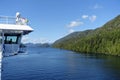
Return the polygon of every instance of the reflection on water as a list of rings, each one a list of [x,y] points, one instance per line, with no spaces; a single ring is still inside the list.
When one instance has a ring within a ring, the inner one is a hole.
[[[2,76],[2,80],[120,80],[120,57],[107,56],[103,55],[96,55],[80,54],[69,51],[57,49],[49,48],[41,48],[35,47],[37,48],[28,48],[28,54],[22,54],[15,56],[9,57],[5,57],[3,60],[3,67]]]

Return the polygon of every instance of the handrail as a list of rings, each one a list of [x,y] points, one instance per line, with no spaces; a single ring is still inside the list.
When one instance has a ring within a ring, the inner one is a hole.
[[[16,24],[16,18],[14,17],[2,16],[0,16],[0,24]]]
[[[12,24],[23,25],[27,25],[28,21],[26,18],[19,18],[6,16],[0,16],[0,24]]]

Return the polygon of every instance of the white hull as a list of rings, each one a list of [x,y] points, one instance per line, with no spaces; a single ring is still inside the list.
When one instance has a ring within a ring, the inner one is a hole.
[[[19,44],[5,44],[4,47],[4,51],[3,49],[4,53],[3,56],[11,56],[17,54],[19,50]]]
[[[21,46],[21,40],[22,36],[27,34],[33,31],[33,29],[29,26],[27,24],[28,20],[27,22],[27,19],[23,19],[20,15],[20,13],[16,13],[16,17],[12,17],[0,16],[0,80],[1,80],[1,75],[2,57],[5,56],[10,56],[18,54],[20,52],[24,52]]]
[[[1,80],[1,76],[2,66],[2,51],[0,51],[0,80]]]

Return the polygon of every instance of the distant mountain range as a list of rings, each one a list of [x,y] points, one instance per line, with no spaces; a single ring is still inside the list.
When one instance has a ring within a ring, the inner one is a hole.
[[[52,45],[48,43],[35,43],[37,44],[29,43],[24,44],[29,47],[50,47]]]
[[[52,46],[58,48],[60,48],[74,51],[78,52],[87,53],[105,54],[115,55],[119,55],[120,57],[120,15],[116,17],[105,24],[101,27],[94,30],[89,30],[77,32],[72,33],[54,42]]]

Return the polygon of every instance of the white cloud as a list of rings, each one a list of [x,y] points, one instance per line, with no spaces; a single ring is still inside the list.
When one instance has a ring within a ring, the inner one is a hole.
[[[32,39],[31,42],[34,43],[45,43],[49,42],[48,39],[44,38],[41,38],[37,39]]]
[[[29,37],[27,36],[23,36],[21,42],[23,43],[27,43],[29,39]]]
[[[75,31],[73,29],[69,29],[69,33],[71,33]]]
[[[75,27],[80,26],[84,24],[83,21],[80,20],[80,19],[76,19],[78,20],[72,21],[67,25],[68,29],[68,32],[71,33],[75,31],[74,28]],[[82,15],[82,19],[84,19],[90,22],[94,22],[96,20],[97,16],[95,15]]]
[[[45,43],[49,42],[49,40],[45,38],[38,38],[36,39],[30,38],[27,36],[23,36],[22,39],[22,43],[35,43],[33,44],[38,43]]]
[[[97,16],[95,15],[90,16],[88,15],[83,15],[82,18],[84,19],[88,19],[92,22],[94,22],[96,20]]]
[[[82,15],[82,18],[85,19],[89,17],[88,15]]]
[[[78,26],[80,26],[84,23],[82,22],[78,20],[79,21],[73,21],[68,24],[68,27],[71,28]]]
[[[95,4],[93,7],[93,9],[98,9],[103,8],[101,5]]]
[[[93,15],[89,17],[89,19],[92,23],[93,22],[96,20],[97,16],[95,15]]]

